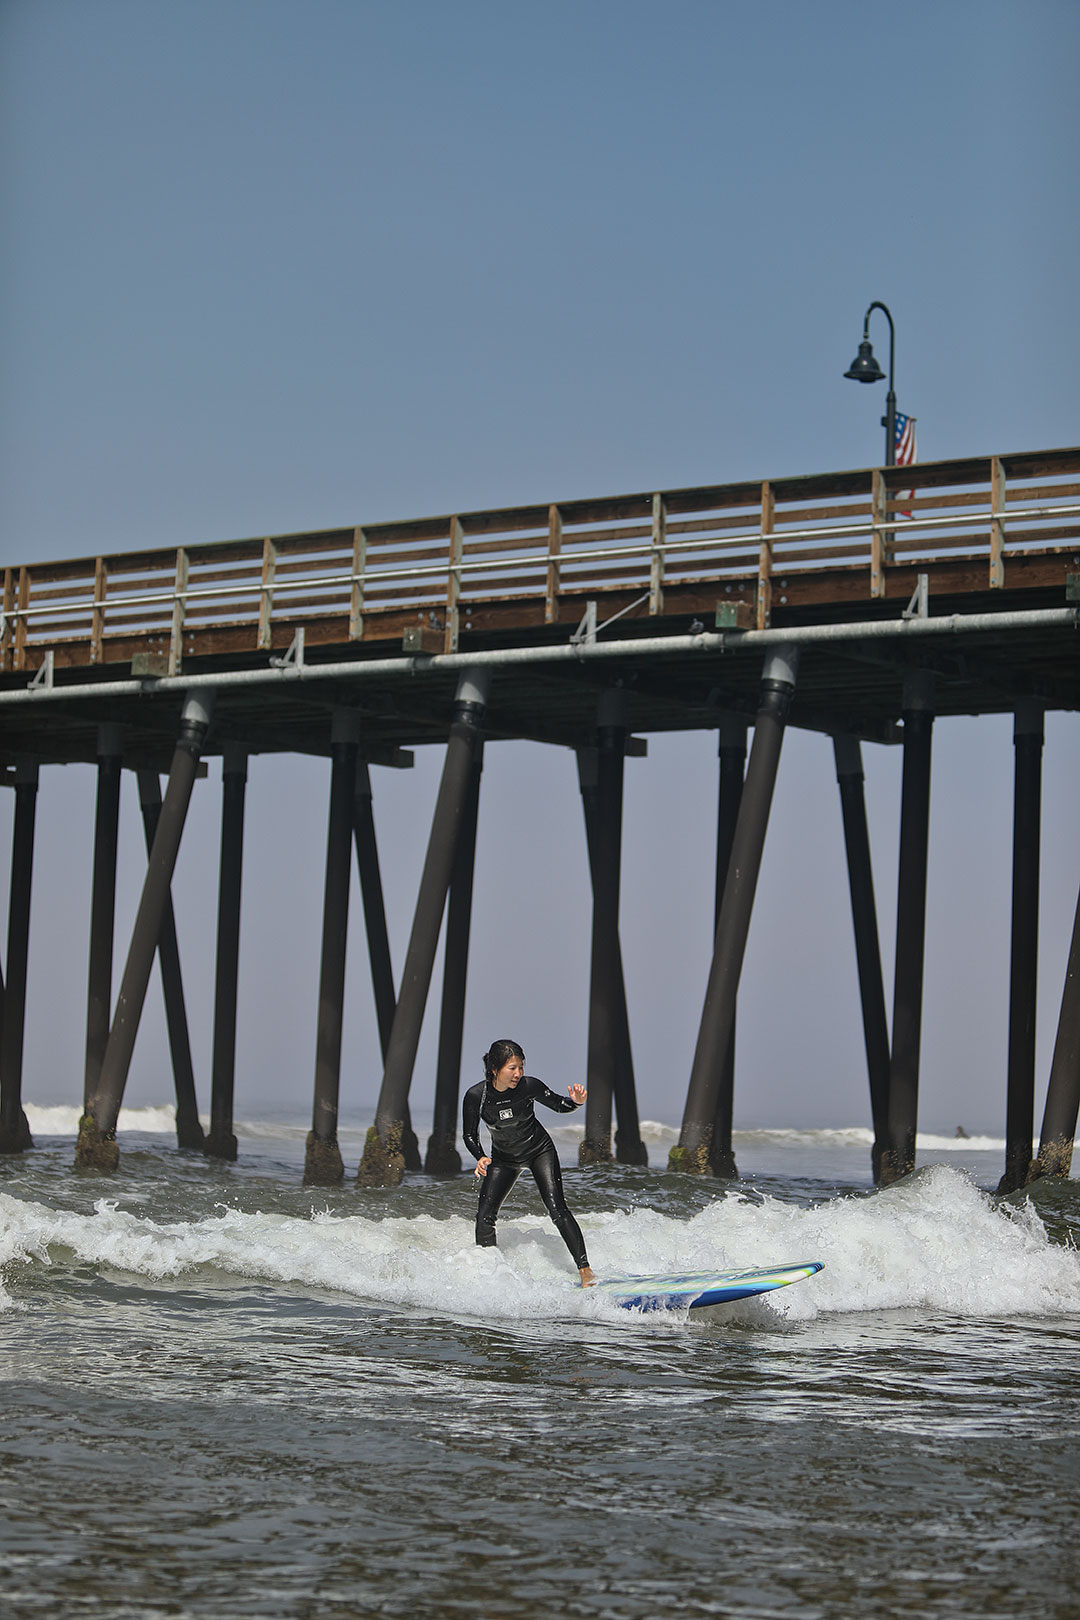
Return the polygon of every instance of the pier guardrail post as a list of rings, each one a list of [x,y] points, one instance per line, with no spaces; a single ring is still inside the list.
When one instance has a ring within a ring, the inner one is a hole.
[[[880,1165],[881,1184],[889,1185],[915,1168],[923,985],[934,691],[934,674],[918,668],[905,676],[902,709],[904,729],[892,1039],[890,1058],[888,1144]]]
[[[483,765],[483,739],[478,736],[451,876],[447,914],[443,990],[440,1016],[432,1130],[427,1146],[424,1168],[432,1174],[457,1174],[463,1166],[456,1146],[467,971],[480,788]]]
[[[304,1184],[333,1185],[342,1181],[345,1173],[337,1136],[353,828],[359,721],[354,712],[338,709],[333,716],[331,742],[332,763],[328,818],[312,1126],[306,1138]]]
[[[765,661],[750,756],[740,802],[708,984],[690,1078],[679,1143],[669,1153],[669,1169],[694,1174],[713,1174],[712,1141],[720,1081],[734,1023],[738,984],[744,957],[786,720],[795,688],[799,657],[798,648],[783,643],[770,651]]]
[[[409,1092],[435,955],[475,758],[476,745],[483,724],[491,682],[490,669],[466,668],[457,685],[445,758],[386,1058],[374,1125],[369,1129],[357,1177],[358,1185],[368,1187],[398,1186],[406,1170],[403,1147]]]
[[[1005,1167],[997,1192],[1015,1191],[1026,1183],[1030,1169],[1034,1119],[1042,755],[1045,717],[1042,704],[1026,698],[1017,703],[1014,718],[1015,763],[1009,1016]]]
[[[18,1153],[34,1146],[21,1099],[34,842],[39,769],[37,763],[27,762],[16,765],[14,817],[7,954],[7,977],[3,999],[3,1022],[0,1034],[0,1153]]]
[[[248,761],[246,748],[231,744],[225,748],[222,767],[222,810],[211,1078],[210,1129],[204,1148],[209,1157],[232,1161],[237,1158],[237,1141],[234,1131],[235,1064],[244,824]]]
[[[212,688],[186,694],[166,792],[154,839],[97,1089],[81,1117],[74,1163],[79,1167],[113,1171],[117,1166],[116,1126],[154,958],[170,898],[171,883],[201,753],[213,711]]]
[[[888,1144],[890,1049],[865,800],[863,763],[859,739],[846,735],[834,735],[833,742],[844,835],[874,1137],[871,1156],[874,1184],[880,1184],[882,1158]]]

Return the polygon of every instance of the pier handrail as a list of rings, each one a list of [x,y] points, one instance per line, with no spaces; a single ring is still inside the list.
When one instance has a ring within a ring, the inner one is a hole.
[[[987,559],[987,589],[1001,587],[1008,557],[1050,555],[1080,543],[1080,448],[972,460],[634,495],[242,541],[229,541],[5,568],[0,616],[0,669],[33,669],[37,655],[63,646],[70,664],[106,662],[106,651],[141,637],[169,638],[174,668],[202,633],[255,629],[254,646],[270,647],[273,625],[294,627],[303,620],[349,618],[348,641],[379,641],[400,633],[401,613],[451,620],[488,602],[544,602],[540,623],[558,620],[558,600],[614,592],[645,590],[650,616],[662,615],[664,588],[739,581],[762,602],[774,576],[869,569],[868,595],[883,596],[886,569],[923,560]],[[759,605],[758,628],[768,622]]]

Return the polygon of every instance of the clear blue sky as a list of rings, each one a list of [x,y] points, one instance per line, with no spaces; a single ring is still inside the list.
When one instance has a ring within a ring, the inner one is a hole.
[[[4,561],[18,562],[498,505],[869,465],[881,458],[883,396],[843,380],[870,300],[883,298],[896,316],[899,408],[917,415],[921,460],[1076,443],[1080,9],[1056,0],[870,3],[393,3],[326,0],[5,0],[0,6],[0,528]],[[831,749],[822,738],[791,736],[786,746],[742,996],[738,1123],[859,1123],[868,1113]],[[584,1067],[589,905],[573,759],[556,751],[500,744],[487,752],[465,1070],[494,1034],[516,1034],[539,1073],[565,1084]],[[1007,719],[937,727],[922,1119],[1002,1127],[1012,753]],[[643,1112],[678,1120],[707,969],[715,805],[715,738],[659,739],[628,771],[624,943]],[[256,1113],[260,1098],[310,1103],[327,767],[257,759],[251,769],[237,1112]],[[73,767],[43,777],[26,1075],[33,1100],[75,1100],[81,1081],[93,772]],[[1045,1077],[1076,889],[1077,722],[1058,716],[1048,725],[1040,1072]],[[203,1094],[208,1067],[218,797],[215,768],[197,796],[178,885],[182,948]],[[376,804],[399,968],[438,770],[431,750],[412,774],[377,772]],[[342,1111],[373,1102],[380,1072],[356,911]],[[879,907],[890,974],[899,774],[895,754],[868,757]],[[156,989],[131,1080],[134,1101],[167,1095]],[[125,819],[121,957],[143,857],[132,804]],[[417,1069],[418,1108],[430,1090],[433,1018]]]

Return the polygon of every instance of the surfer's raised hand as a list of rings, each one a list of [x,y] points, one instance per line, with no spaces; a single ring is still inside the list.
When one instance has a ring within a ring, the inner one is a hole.
[[[584,1103],[586,1099],[587,1093],[585,1086],[579,1083],[568,1086],[568,1093],[575,1104],[580,1105]]]
[[[486,1174],[487,1168],[491,1162],[491,1157],[485,1156],[480,1158],[475,1167],[474,1173],[476,1177],[482,1179]]]

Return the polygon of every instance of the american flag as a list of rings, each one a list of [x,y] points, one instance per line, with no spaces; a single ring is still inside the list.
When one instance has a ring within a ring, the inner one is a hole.
[[[900,466],[913,465],[917,460],[915,426],[916,418],[897,412],[895,418],[895,463]]]
[[[895,465],[900,466],[913,465],[917,459],[915,427],[916,418],[897,412],[895,418]],[[914,499],[914,490],[898,491],[898,499]],[[900,513],[901,517],[910,518],[914,515],[911,510],[905,510]]]

